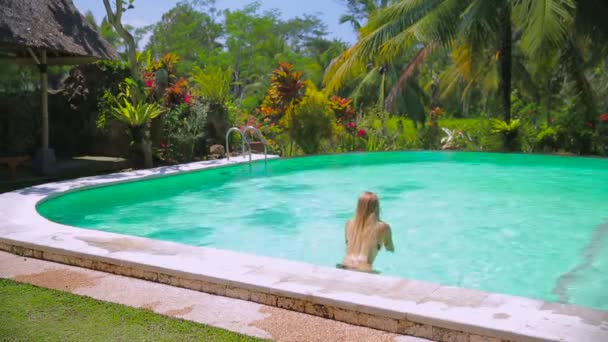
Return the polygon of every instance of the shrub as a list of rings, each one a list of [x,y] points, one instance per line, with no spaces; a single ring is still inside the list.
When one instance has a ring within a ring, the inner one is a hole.
[[[306,154],[314,154],[320,151],[322,140],[330,138],[332,134],[332,128],[335,117],[328,100],[325,94],[316,90],[310,83],[307,89],[306,94],[299,103],[291,105],[288,109],[283,121],[283,125],[287,128],[290,137],[302,150]]]
[[[445,135],[441,140],[441,148],[444,150],[458,150],[467,149],[472,142],[471,137],[463,131],[454,129],[450,129],[443,127],[441,128]]]
[[[141,100],[140,89],[138,89],[138,83],[128,77],[119,85],[120,91],[116,96],[109,91],[105,93],[103,98],[106,111],[103,116],[99,121],[100,126],[104,124],[108,113],[115,119],[125,123],[129,126],[133,133],[133,140],[138,143],[145,138],[141,132],[148,123],[153,119],[159,116],[162,112],[161,106],[156,103],[147,103],[143,100]]]
[[[536,136],[536,148],[546,152],[553,151],[558,148],[559,144],[558,143],[558,138],[557,131],[552,127],[546,127],[539,132]]]
[[[166,161],[171,162],[188,162],[193,160],[195,155],[197,144],[203,141],[205,126],[207,122],[207,106],[202,103],[196,103],[192,105],[183,104],[168,112],[164,117],[164,125],[163,129],[164,141],[161,145],[159,151],[159,156]],[[201,150],[206,151],[203,145]]]
[[[233,78],[231,69],[224,70],[216,66],[207,66],[204,70],[197,66],[191,74],[191,78],[194,84],[194,93],[202,98],[207,102],[224,104],[230,99],[231,95],[230,86]]]
[[[412,120],[402,117],[390,115],[390,114],[377,107],[372,107],[367,113],[361,121],[358,127],[352,131],[352,135],[362,140],[363,144],[360,144],[356,147],[370,151],[380,151],[410,149],[416,147],[416,131],[415,126]],[[366,134],[361,134],[360,129],[364,130]]]
[[[595,131],[592,138],[593,140],[593,145],[595,152],[603,156],[608,156],[608,114],[604,113],[599,116],[598,124],[596,124]]]
[[[439,121],[440,117],[445,113],[441,108],[437,107],[430,111],[428,118],[423,127],[418,130],[418,138],[420,146],[424,149],[429,149],[431,150],[440,148],[440,142],[442,133],[439,125]]]
[[[508,151],[521,150],[521,141],[518,137],[521,125],[521,121],[518,119],[514,119],[507,123],[506,121],[498,119],[490,119],[491,128],[491,132],[495,134],[499,135],[503,138],[504,142],[504,146]]]
[[[440,127],[458,131],[470,137],[470,143],[465,147],[467,150],[482,151],[492,151],[499,150],[501,145],[500,137],[497,136],[491,133],[490,122],[488,119],[482,118],[477,118],[475,119],[443,119],[439,121]]]

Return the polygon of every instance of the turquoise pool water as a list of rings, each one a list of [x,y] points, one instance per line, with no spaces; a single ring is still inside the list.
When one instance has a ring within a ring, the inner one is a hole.
[[[358,195],[365,190],[377,192],[381,200],[382,218],[392,226],[396,250],[395,254],[381,253],[374,267],[384,274],[494,292],[565,302],[608,310],[608,160],[546,156],[505,154],[420,152],[390,153],[351,154],[276,160],[249,165],[239,165],[104,187],[67,194],[39,204],[38,211],[50,220],[74,226],[202,246],[207,246],[312,263],[331,267],[342,258],[344,250],[344,222],[353,215]]]

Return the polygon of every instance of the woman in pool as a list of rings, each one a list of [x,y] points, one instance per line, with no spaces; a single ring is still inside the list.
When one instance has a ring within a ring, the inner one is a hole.
[[[394,252],[391,230],[389,225],[381,221],[379,216],[380,212],[379,200],[376,194],[371,192],[364,192],[359,198],[354,219],[348,221],[345,228],[346,242],[346,255],[341,267],[361,271],[372,272],[372,265],[379,250],[384,246],[387,251]]]

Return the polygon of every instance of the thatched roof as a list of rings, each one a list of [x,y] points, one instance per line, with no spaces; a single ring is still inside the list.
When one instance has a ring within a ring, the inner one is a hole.
[[[0,56],[15,58],[22,63],[32,59],[27,48],[37,51],[46,50],[48,55],[48,64],[72,64],[81,63],[98,59],[117,59],[118,55],[115,48],[102,38],[75,7],[71,0],[0,0]]]

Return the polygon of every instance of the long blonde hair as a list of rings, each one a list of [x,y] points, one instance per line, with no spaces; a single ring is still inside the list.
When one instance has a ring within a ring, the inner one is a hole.
[[[376,232],[375,228],[380,221],[380,211],[379,200],[376,194],[372,192],[364,192],[359,198],[355,216],[351,223],[351,243],[348,244],[347,251],[348,254],[362,254],[366,253],[365,243],[376,243],[373,237]]]

